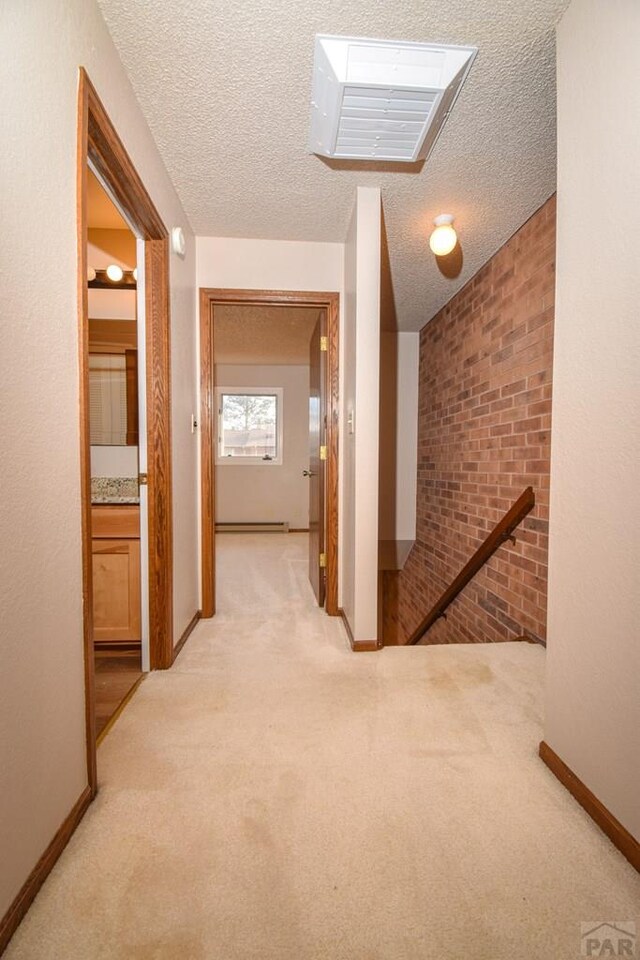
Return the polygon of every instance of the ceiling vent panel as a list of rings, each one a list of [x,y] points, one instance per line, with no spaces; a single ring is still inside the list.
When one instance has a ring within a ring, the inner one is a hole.
[[[477,53],[477,47],[466,47],[370,40],[317,35],[315,45],[309,151],[324,156],[337,158],[415,162],[427,158],[450,112]]]

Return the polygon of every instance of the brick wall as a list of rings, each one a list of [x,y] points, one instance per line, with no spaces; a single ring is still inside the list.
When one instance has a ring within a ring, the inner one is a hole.
[[[435,643],[502,641],[525,635],[537,640],[546,639],[547,560],[555,249],[555,200],[553,196],[498,252],[421,332],[417,520],[417,542],[402,572],[384,574],[384,637],[386,643],[403,643],[501,517],[529,484],[534,488],[537,505],[516,531],[516,544],[505,543],[450,607],[446,619],[438,621],[422,642]]]

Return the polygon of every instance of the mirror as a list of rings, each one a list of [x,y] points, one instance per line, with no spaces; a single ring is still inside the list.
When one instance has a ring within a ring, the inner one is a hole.
[[[93,352],[90,345],[89,362],[90,431],[90,442],[92,446],[111,446],[138,445],[137,361],[137,350],[127,349],[116,352]]]

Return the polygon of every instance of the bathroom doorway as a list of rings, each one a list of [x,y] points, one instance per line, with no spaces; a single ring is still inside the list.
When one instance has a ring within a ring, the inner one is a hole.
[[[94,535],[105,531],[92,520],[91,463],[92,445],[90,365],[89,284],[89,253],[88,198],[91,171],[136,238],[135,279],[129,262],[116,263],[126,279],[135,282],[137,326],[136,332],[138,396],[137,442],[139,515],[137,525],[141,546],[138,566],[135,548],[123,541],[135,541],[135,519],[124,517],[113,539],[122,541],[119,554],[114,554],[102,573],[109,574],[106,594],[113,593],[113,584],[128,578],[127,607],[119,610],[116,629],[112,621],[108,631],[119,630],[121,643],[136,633],[135,612],[138,604],[130,602],[135,570],[139,569],[140,668],[164,669],[173,663],[172,584],[172,534],[169,327],[169,235],[85,71],[79,70],[77,183],[78,235],[78,332],[80,380],[80,457],[81,469],[85,672],[88,780],[93,795],[97,789],[96,748],[96,676],[94,670],[94,645],[97,633],[111,614],[103,608],[94,625],[94,601],[105,597],[94,593],[94,540],[109,538]],[[135,392],[132,362],[127,367],[125,350],[124,388],[120,383],[120,395]],[[124,432],[131,440],[135,433],[134,417],[125,414]],[[148,637],[148,663],[143,663],[145,630]]]
[[[87,172],[87,261],[89,369],[89,409],[91,477],[92,600],[95,681],[95,727],[98,744],[149,667],[148,617],[142,617],[147,604],[146,580],[140,565],[147,551],[145,503],[141,504],[139,477],[142,473],[139,422],[144,420],[146,400],[138,372],[138,357],[144,355],[144,305],[139,309],[137,279],[137,238],[90,166]]]

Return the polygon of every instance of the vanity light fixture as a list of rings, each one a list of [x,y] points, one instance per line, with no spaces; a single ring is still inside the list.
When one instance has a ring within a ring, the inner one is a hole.
[[[435,227],[429,239],[429,244],[432,251],[436,256],[445,256],[452,252],[457,243],[457,235],[455,230],[452,225],[454,220],[453,216],[449,214],[442,214],[434,218]]]
[[[133,280],[137,282],[137,268],[134,268],[132,271]]]
[[[115,265],[111,265],[107,270],[98,268],[88,268],[88,289],[132,290],[135,291],[137,287],[134,271],[130,270],[125,270]],[[117,270],[120,275],[120,279],[115,279]],[[109,269],[113,272],[111,274],[107,273]]]
[[[108,279],[116,283],[122,281],[124,274],[123,269],[119,266],[115,264],[110,264],[106,269],[106,274]]]

